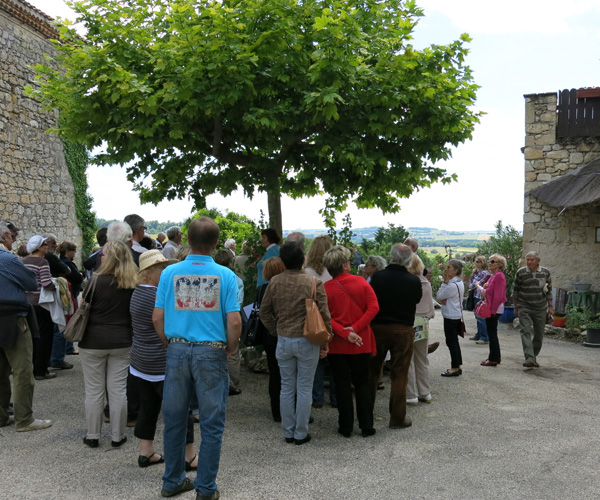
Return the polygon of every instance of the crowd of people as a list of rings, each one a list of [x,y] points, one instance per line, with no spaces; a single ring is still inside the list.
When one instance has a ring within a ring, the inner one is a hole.
[[[118,448],[126,442],[125,426],[135,426],[134,435],[139,441],[138,466],[147,467],[164,463],[162,496],[169,497],[195,488],[198,499],[215,499],[220,496],[216,485],[227,398],[241,393],[239,340],[243,322],[244,285],[238,260],[235,239],[229,239],[217,250],[221,230],[211,218],[203,217],[190,223],[185,246],[181,229],[173,226],[155,240],[147,236],[143,218],[134,213],[97,231],[98,248],[83,264],[87,272],[81,272],[74,262],[77,246],[67,240],[58,245],[54,234],[33,235],[17,256],[12,253],[20,228],[0,220],[0,427],[14,423],[18,432],[46,429],[53,422],[32,417],[34,382],[53,379],[57,371],[73,368],[64,356],[79,354],[84,378],[86,431],[82,442],[91,449],[100,447],[103,423],[110,423],[111,447]],[[427,270],[417,254],[418,242],[412,238],[392,246],[389,264],[382,256],[369,256],[361,277],[350,272],[357,263],[357,251],[334,244],[329,236],[317,236],[305,252],[305,236],[298,232],[288,235],[284,243],[276,230],[268,227],[260,232],[265,253],[256,266],[261,335],[269,373],[268,390],[272,419],[281,423],[283,441],[300,446],[310,441],[311,409],[323,407],[328,375],[331,405],[338,409],[338,433],[347,439],[353,436],[355,415],[361,435],[366,438],[376,433],[373,411],[385,364],[390,370],[389,429],[411,427],[406,406],[432,402],[428,356],[437,346],[429,345],[429,321],[435,316],[434,297]],[[514,291],[515,308],[521,311],[525,367],[537,367],[546,314],[553,313],[550,272],[539,265],[539,253],[527,253],[527,266],[518,271]],[[492,368],[502,363],[497,331],[506,298],[505,257],[493,254],[489,259],[478,255],[469,283],[476,302],[485,301],[488,313],[479,318],[477,334],[470,339],[489,346],[489,355],[480,365]],[[440,305],[451,366],[440,375],[453,378],[462,375],[463,362],[458,336],[464,336],[463,305],[465,290],[462,260],[448,260],[436,298]],[[333,339],[320,345],[310,342],[305,335],[306,303],[312,299]],[[82,299],[91,305],[84,338],[74,347],[61,333]],[[164,452],[155,451],[154,440],[161,410],[164,418]],[[196,454],[194,447],[194,428],[198,422],[202,441]],[[185,474],[191,470],[198,471],[194,483]]]

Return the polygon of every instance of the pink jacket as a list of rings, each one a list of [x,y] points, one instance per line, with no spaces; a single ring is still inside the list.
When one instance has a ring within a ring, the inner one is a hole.
[[[485,301],[489,304],[492,314],[496,314],[501,306],[506,302],[506,279],[504,273],[498,270],[496,273],[492,275],[485,293]]]

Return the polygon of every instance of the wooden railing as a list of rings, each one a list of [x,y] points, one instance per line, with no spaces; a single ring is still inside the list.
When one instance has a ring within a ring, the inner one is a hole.
[[[591,89],[578,89],[564,90],[559,92],[558,112],[557,123],[557,138],[592,137],[600,136],[600,88],[595,88]]]

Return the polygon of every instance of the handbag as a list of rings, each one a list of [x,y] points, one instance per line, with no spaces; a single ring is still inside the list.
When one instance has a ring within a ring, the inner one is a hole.
[[[483,300],[479,302],[475,308],[474,312],[475,316],[477,316],[483,318],[490,318],[491,316],[491,309],[488,303],[484,300]]]
[[[474,311],[475,307],[475,289],[470,289],[466,300],[464,309],[468,311]]]
[[[463,338],[464,338],[466,333],[467,333],[462,311],[462,302],[460,299],[460,289],[456,283],[455,282],[455,286],[456,284],[459,295],[459,303],[461,306],[461,326],[459,331],[459,335]]]
[[[245,347],[251,347],[262,344],[264,341],[264,334],[267,334],[266,329],[260,319],[259,312],[258,301],[255,301],[249,317],[248,318],[243,332],[241,338],[241,340]]]
[[[316,278],[312,277],[311,298],[305,299],[306,315],[303,334],[304,336],[310,343],[323,346],[331,340],[332,336],[326,327],[320,312],[316,303]]]
[[[97,277],[93,276],[82,297],[82,301],[80,306],[70,319],[63,333],[65,339],[72,342],[79,342],[83,339],[89,318],[89,314],[91,309],[92,300],[96,284]]]

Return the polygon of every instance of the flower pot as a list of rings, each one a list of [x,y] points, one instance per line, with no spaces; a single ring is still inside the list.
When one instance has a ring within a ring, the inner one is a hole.
[[[504,323],[512,323],[515,318],[514,310],[514,306],[511,306],[505,305],[503,314],[499,317],[499,322]]]
[[[565,316],[555,316],[553,323],[552,321],[552,326],[559,327],[565,327],[567,319]]]
[[[586,332],[587,340],[584,344],[585,346],[590,347],[600,347],[600,329],[592,328],[588,328]]]

